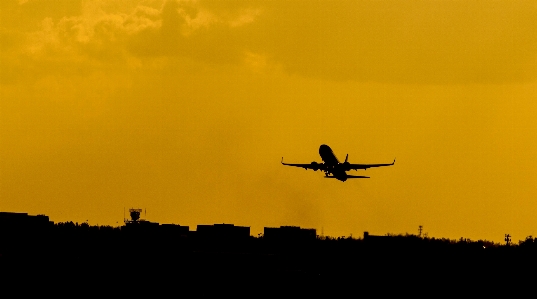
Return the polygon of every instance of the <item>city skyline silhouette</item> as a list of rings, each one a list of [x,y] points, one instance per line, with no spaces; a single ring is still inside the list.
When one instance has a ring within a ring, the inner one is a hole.
[[[126,292],[135,289],[137,294],[148,290],[154,296],[163,292],[172,292],[180,287],[183,292],[201,294],[213,290],[219,293],[252,294],[252,285],[265,288],[262,293],[298,291],[302,294],[315,293],[330,290],[332,294],[342,282],[347,282],[352,289],[383,287],[376,292],[399,294],[418,291],[408,287],[418,276],[423,286],[418,290],[439,291],[452,290],[453,284],[465,287],[465,292],[477,291],[481,294],[498,293],[494,285],[524,282],[533,278],[533,273],[525,271],[536,266],[537,238],[528,237],[522,242],[499,244],[484,240],[453,240],[412,234],[376,236],[365,231],[362,238],[317,236],[314,230],[290,226],[266,228],[263,236],[250,236],[249,228],[227,224],[199,225],[195,231],[189,231],[188,227],[155,223],[141,220],[137,209],[132,209],[132,218],[121,227],[91,226],[86,223],[61,222],[53,224],[47,216],[0,212],[0,266],[6,276],[4,282],[23,279],[24,283],[34,286],[45,287],[61,283],[61,289],[70,292],[85,289],[98,292],[122,290]]]

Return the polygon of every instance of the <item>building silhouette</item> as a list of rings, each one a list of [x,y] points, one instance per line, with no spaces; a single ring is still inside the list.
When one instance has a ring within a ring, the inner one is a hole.
[[[26,213],[0,212],[0,235],[4,238],[23,238],[26,236],[40,234],[44,233],[53,227],[54,223],[50,221],[48,216],[42,215],[29,215]]]
[[[229,240],[242,240],[250,238],[250,227],[238,226],[233,225],[235,224],[216,224],[212,225],[197,225],[196,236],[199,239]]]
[[[30,228],[34,229],[44,227],[50,227],[54,222],[50,221],[48,216],[44,215],[28,215],[27,213],[5,212],[0,212],[0,228],[12,229],[13,228]]]
[[[165,235],[171,235],[183,237],[188,237],[188,236],[190,232],[189,230],[189,226],[184,226],[173,224],[161,224],[159,228],[160,232]]]
[[[264,240],[271,242],[297,242],[314,241],[316,238],[316,229],[311,229],[301,228],[297,226],[280,226],[279,228],[269,227],[264,227]]]

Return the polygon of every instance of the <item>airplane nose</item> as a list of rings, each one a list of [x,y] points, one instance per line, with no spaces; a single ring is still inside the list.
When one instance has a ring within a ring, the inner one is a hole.
[[[319,148],[319,153],[322,157],[325,153],[329,153],[331,152],[331,148],[327,145],[326,144],[322,144]]]

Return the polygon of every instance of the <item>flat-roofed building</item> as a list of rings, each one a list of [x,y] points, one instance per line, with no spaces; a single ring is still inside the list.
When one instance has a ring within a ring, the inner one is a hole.
[[[281,242],[295,242],[314,241],[316,238],[316,229],[311,229],[301,228],[297,226],[280,226],[279,228],[275,227],[264,227],[264,239],[268,241]]]
[[[124,226],[121,227],[122,230],[128,230],[126,231],[134,230],[132,231],[141,230],[145,230],[158,231],[160,227],[160,224],[156,222],[153,222],[145,220],[141,220],[137,221],[134,221],[126,222]]]
[[[25,255],[38,256],[38,252],[42,251],[42,248],[47,246],[54,225],[53,221],[50,221],[48,216],[42,215],[29,215],[26,213],[0,212],[0,253],[4,254],[8,256]]]
[[[188,236],[189,232],[189,226],[184,226],[173,224],[161,224],[159,229],[162,234],[178,236],[182,236],[184,237]]]
[[[53,222],[49,220],[49,217],[45,215],[29,215],[26,213],[4,212],[0,212],[0,231],[5,233],[11,231],[41,231],[45,229],[48,229],[53,226]]]
[[[215,224],[213,225],[197,225],[197,229],[196,234],[197,238],[210,239],[245,239],[250,237],[250,227],[238,226],[231,224]]]

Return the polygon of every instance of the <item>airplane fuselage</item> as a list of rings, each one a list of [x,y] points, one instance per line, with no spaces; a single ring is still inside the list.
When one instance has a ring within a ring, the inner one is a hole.
[[[323,161],[324,162],[330,165],[335,165],[339,164],[339,161],[335,155],[332,150],[328,145],[322,144],[319,149],[319,153]]]
[[[341,164],[335,155],[332,150],[328,145],[322,144],[319,149],[319,153],[321,157],[327,168],[327,174],[330,173],[337,179],[341,181],[347,181],[347,176],[346,172],[341,165]]]

